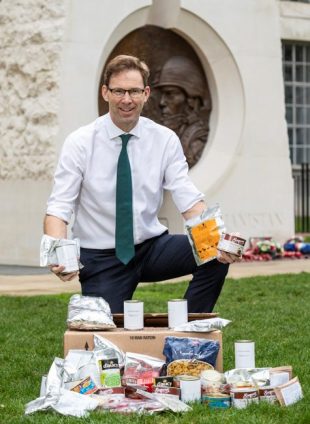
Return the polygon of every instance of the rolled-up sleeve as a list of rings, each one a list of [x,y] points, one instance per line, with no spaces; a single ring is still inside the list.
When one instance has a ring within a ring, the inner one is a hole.
[[[183,214],[198,202],[204,199],[204,195],[197,189],[188,176],[188,166],[183,151],[181,143],[177,136],[173,136],[169,141],[169,148],[166,157],[166,163],[163,188],[170,191],[174,202],[179,211]]]
[[[54,177],[54,183],[52,191],[47,203],[47,214],[55,216],[68,223],[69,223],[73,212],[75,208],[76,199],[78,198],[83,177],[86,160],[86,155],[83,149],[83,147],[74,134],[72,134],[66,139],[62,149]]]

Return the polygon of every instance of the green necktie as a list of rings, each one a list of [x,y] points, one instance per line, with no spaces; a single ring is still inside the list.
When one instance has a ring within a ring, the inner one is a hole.
[[[135,254],[133,232],[133,221],[132,198],[132,184],[130,163],[127,152],[127,145],[129,140],[132,135],[130,134],[121,134],[122,144],[122,148],[119,156],[117,168],[116,204],[116,222],[115,237],[116,255],[120,261],[126,264],[132,259]]]

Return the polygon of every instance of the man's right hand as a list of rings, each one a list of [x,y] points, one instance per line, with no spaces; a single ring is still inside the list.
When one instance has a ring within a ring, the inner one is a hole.
[[[74,278],[78,276],[79,272],[80,271],[78,271],[71,273],[63,273],[65,266],[61,265],[50,265],[48,268],[50,269],[52,273],[53,273],[60,279],[65,282],[73,280]]]

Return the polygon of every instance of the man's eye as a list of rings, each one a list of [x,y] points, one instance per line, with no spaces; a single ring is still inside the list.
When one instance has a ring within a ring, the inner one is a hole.
[[[131,89],[130,92],[130,94],[136,95],[141,93],[141,89]]]
[[[123,96],[125,94],[125,90],[119,89],[115,90],[114,89],[114,94],[118,96]]]

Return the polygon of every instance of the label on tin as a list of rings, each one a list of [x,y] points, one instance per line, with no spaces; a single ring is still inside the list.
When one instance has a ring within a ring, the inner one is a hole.
[[[238,256],[242,256],[242,255],[246,241],[246,240],[240,237],[234,235],[226,234],[222,234],[218,245],[218,249]]]
[[[255,368],[255,345],[254,341],[248,340],[240,340],[235,342],[235,367],[236,369],[241,368]]]
[[[185,299],[174,299],[168,301],[168,326],[169,328],[173,328],[188,322],[188,309],[187,300]]]
[[[135,300],[130,300],[128,301],[124,301],[124,329],[129,330],[142,330],[144,327],[144,306],[143,302]]]
[[[237,408],[240,409],[246,408],[249,404],[254,403],[259,403],[259,398],[258,391],[255,389],[232,389],[231,391],[232,405]]]
[[[277,398],[273,387],[267,386],[269,387],[260,387],[259,390],[259,397],[261,401],[265,401],[269,403],[275,403],[277,402]]]

